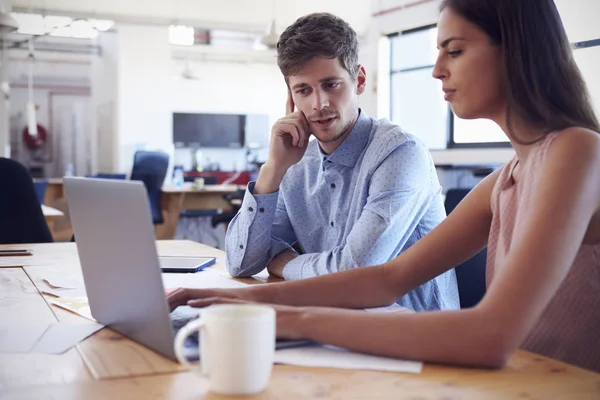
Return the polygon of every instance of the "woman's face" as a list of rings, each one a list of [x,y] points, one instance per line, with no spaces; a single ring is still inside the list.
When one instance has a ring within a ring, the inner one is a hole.
[[[446,7],[440,14],[438,25],[438,46],[439,52],[433,72],[433,77],[442,81],[445,98],[450,104],[453,111],[459,118],[468,119],[485,118],[497,120],[505,115],[506,105],[505,85],[503,74],[502,56],[500,46],[492,44],[485,32],[456,13],[450,7]]]

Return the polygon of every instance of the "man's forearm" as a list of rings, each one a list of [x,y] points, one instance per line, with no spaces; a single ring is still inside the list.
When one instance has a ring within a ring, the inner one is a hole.
[[[287,170],[278,170],[266,162],[261,168],[254,188],[253,194],[267,194],[277,192]]]

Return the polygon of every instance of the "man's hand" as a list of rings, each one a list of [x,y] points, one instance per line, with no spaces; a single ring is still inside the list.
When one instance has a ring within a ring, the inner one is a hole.
[[[283,271],[286,265],[291,261],[299,255],[293,250],[291,249],[287,249],[275,256],[267,266],[267,271],[272,275],[283,279]]]
[[[294,112],[295,107],[291,93],[288,89],[288,99],[286,105],[286,116],[278,120],[274,125],[271,132],[269,156],[267,161],[262,167],[254,189],[254,194],[264,194],[276,192],[283,177],[289,168],[301,160],[306,150],[310,134],[308,122],[301,111]]]

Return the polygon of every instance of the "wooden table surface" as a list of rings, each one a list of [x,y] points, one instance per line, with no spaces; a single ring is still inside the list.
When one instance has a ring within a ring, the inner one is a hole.
[[[517,351],[503,370],[470,369],[426,364],[421,374],[412,374],[275,365],[268,389],[250,399],[410,399],[600,399],[600,375],[550,359],[523,351]],[[105,327],[64,354],[58,355],[36,354],[0,354],[0,399],[7,399],[227,399],[207,392],[207,381],[190,371]],[[54,276],[78,276],[81,272],[74,242],[49,244],[0,246],[2,249],[27,247],[33,250],[33,256],[0,257],[0,332],[24,323],[83,322],[83,318],[48,304],[50,297],[42,296],[38,291],[45,286],[43,279],[50,279]],[[197,243],[181,241],[158,241],[159,255],[184,256],[200,255],[217,256],[217,262],[213,267],[225,276],[223,252]],[[258,279],[241,280],[248,283],[263,283],[267,275],[262,274]]]

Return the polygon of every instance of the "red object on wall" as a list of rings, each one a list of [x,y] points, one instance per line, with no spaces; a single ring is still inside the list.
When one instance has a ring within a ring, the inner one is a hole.
[[[45,128],[38,124],[37,127],[38,132],[35,136],[30,134],[27,125],[23,131],[23,138],[28,148],[32,149],[36,149],[42,146],[46,143],[47,139],[47,132]]]

